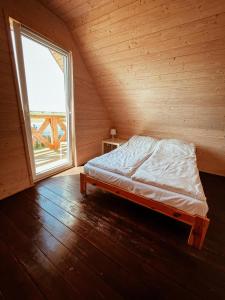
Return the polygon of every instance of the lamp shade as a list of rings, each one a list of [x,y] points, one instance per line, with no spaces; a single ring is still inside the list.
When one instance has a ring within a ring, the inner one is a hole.
[[[110,131],[110,133],[112,136],[116,135],[116,129],[112,128]]]

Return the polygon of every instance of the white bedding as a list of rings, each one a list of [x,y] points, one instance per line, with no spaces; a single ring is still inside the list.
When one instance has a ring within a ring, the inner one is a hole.
[[[158,142],[154,152],[136,171],[132,176],[133,180],[152,185],[170,191],[189,196],[195,199],[202,201],[206,200],[200,179],[196,161],[195,148],[193,144],[188,144],[179,140],[165,139]]]
[[[129,141],[118,148],[110,152],[95,158],[89,161],[88,163],[93,166],[106,170],[119,174],[126,176],[131,176],[135,171],[153,152],[158,140],[150,137],[142,136],[133,136]]]
[[[202,216],[206,216],[208,209],[207,205],[206,200],[201,200],[201,201],[185,195],[177,193],[173,191],[163,189],[158,187],[132,180],[131,178],[127,177],[117,174],[95,167],[88,163],[84,167],[85,173],[97,179],[114,185],[131,192],[145,197],[151,199],[155,200],[174,207],[184,211],[190,214],[194,215],[196,214]]]

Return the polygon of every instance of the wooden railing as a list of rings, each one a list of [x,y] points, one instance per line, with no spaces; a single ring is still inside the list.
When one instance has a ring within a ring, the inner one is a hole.
[[[42,122],[38,129],[31,124],[33,143],[34,145],[36,141],[37,141],[44,145],[46,147],[50,149],[58,150],[60,146],[60,143],[66,141],[66,114],[64,113],[52,113],[46,112],[48,113],[36,112],[30,112],[31,123],[34,123],[35,121],[42,120]],[[50,136],[50,140],[45,136],[43,134],[48,125],[50,125],[50,129],[51,133]],[[59,138],[58,126],[62,129],[63,133],[64,134],[60,137]]]

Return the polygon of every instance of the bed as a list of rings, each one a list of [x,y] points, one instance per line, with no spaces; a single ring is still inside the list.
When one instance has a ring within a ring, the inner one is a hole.
[[[114,194],[166,215],[191,226],[191,228],[188,240],[188,244],[201,250],[209,224],[209,220],[207,217],[208,207],[200,179],[196,161],[195,149],[194,145],[179,140],[169,139],[158,140],[150,137],[142,136],[134,136],[126,143],[117,149],[93,159],[88,162],[84,167],[84,173],[80,173],[80,189],[81,193],[86,194],[86,185],[89,183]]]

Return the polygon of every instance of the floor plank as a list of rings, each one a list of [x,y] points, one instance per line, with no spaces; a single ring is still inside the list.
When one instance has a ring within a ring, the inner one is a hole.
[[[146,285],[151,287],[151,293],[158,299],[161,287],[163,286],[163,281],[161,278],[160,287],[153,277],[150,282],[140,282],[140,278],[136,278],[136,276],[132,276],[126,271],[124,267],[117,262],[113,263],[111,259],[108,258],[108,253],[102,253],[101,249],[99,249],[94,246],[86,239],[80,235],[73,229],[74,227],[72,223],[68,225],[65,219],[66,226],[62,218],[60,216],[61,223],[59,222],[57,214],[51,215],[50,212],[44,210],[41,206],[41,211],[42,221],[44,226],[63,243],[74,253],[76,250],[76,255],[90,267],[99,275],[109,284],[113,285],[114,289],[123,295],[127,295],[129,298],[138,299],[141,295],[141,297],[145,297],[148,292]],[[29,212],[29,203],[25,202],[24,205]],[[61,227],[60,235],[58,235],[56,228]],[[68,240],[68,237],[72,234],[74,234],[73,238]],[[176,287],[176,293],[178,293],[180,287]],[[18,209],[16,209],[16,214],[18,219]],[[53,227],[49,228],[49,223],[51,223]],[[38,217],[40,218],[40,212]],[[63,237],[61,232],[63,231]],[[126,285],[123,284],[126,282]]]
[[[172,280],[181,284],[188,289],[192,280],[192,285],[195,289],[195,293],[199,295],[199,286],[202,290],[207,288],[208,275],[209,271],[216,276],[212,278],[216,287],[216,292],[212,289],[209,290],[210,295],[217,295],[218,290],[224,291],[224,276],[219,276],[217,273],[217,268],[214,267],[216,257],[212,256],[213,264],[208,263],[208,256],[204,260],[202,255],[200,260],[193,259],[190,255],[190,251],[186,255],[186,259],[184,260],[185,251],[182,252],[182,256],[177,249],[177,243],[172,245],[168,244],[167,240],[154,236],[154,238],[148,234],[148,238],[143,237],[140,231],[137,231],[137,226],[133,226],[133,229],[131,223],[126,223],[115,224],[117,217],[108,219],[108,223],[101,218],[102,214],[99,214],[98,224],[93,224],[93,226],[99,226],[98,230],[95,229],[91,234],[89,239],[97,246],[101,246],[100,248],[105,250],[108,255],[115,249],[119,248],[118,254],[124,258],[128,256],[130,249],[134,249],[133,254],[138,255],[138,261],[142,260],[142,257],[145,257],[145,270],[146,268],[147,262],[156,269],[161,272],[166,272],[170,278]],[[64,209],[73,214],[74,205],[72,208],[69,202],[65,204],[62,201],[59,205],[64,206]],[[52,192],[61,193],[57,186],[52,186]],[[199,276],[192,277],[193,273],[198,274],[198,270],[200,270]],[[126,248],[126,255],[121,247],[121,245]],[[168,219],[167,221],[171,222],[177,225],[175,221]],[[111,231],[111,224],[114,224],[113,233]],[[114,259],[116,256],[115,251],[111,255]],[[96,209],[92,209],[92,214],[96,214]],[[37,190],[43,194],[43,188]],[[48,184],[48,189],[51,189],[51,184]],[[99,229],[102,234],[104,230],[104,234],[99,235]],[[47,198],[49,193],[44,193]],[[133,235],[131,240],[128,235]],[[51,201],[56,201],[53,197]],[[157,243],[155,243],[155,238],[157,238]],[[160,241],[164,241],[159,245],[158,245]],[[116,243],[117,247],[112,247]],[[69,198],[72,199],[72,193]],[[186,242],[184,239],[182,245]],[[106,217],[106,212],[103,216]],[[160,215],[155,214],[156,217]],[[183,271],[185,267],[185,274]],[[116,199],[120,201],[122,199]]]
[[[7,299],[13,298],[24,299],[44,299],[44,296],[40,292],[38,288],[31,279],[25,271],[11,252],[8,246],[0,239],[0,274],[4,274],[4,276],[1,276],[0,284],[0,288],[2,292],[0,292],[0,297],[4,294]]]
[[[68,284],[57,270],[44,254],[37,248],[35,246],[32,241],[25,237],[25,235],[21,232],[18,229],[4,214],[0,213],[0,224],[1,228],[0,237],[3,242],[10,247],[12,251],[17,259],[23,266],[26,270],[30,277],[35,281],[37,286],[39,286],[40,291],[50,299],[63,299],[64,297],[67,299],[73,299],[78,296],[73,288]],[[3,276],[4,274],[0,275]]]
[[[202,173],[201,177],[210,208],[209,215],[211,222],[203,250],[199,251],[185,245],[189,227],[176,221],[129,202],[111,194],[102,192],[92,186],[88,188],[88,198],[83,198],[79,193],[79,174],[71,172],[69,174],[50,178],[42,181],[32,188],[0,202],[0,224],[1,228],[0,237],[0,276],[6,275],[0,285],[0,299],[15,299],[18,295],[15,291],[19,289],[23,299],[40,299],[44,297],[50,299],[118,299],[177,299],[224,299],[225,267],[225,235],[221,234],[225,229],[224,215],[225,207],[225,178]],[[13,285],[14,291],[10,289]]]
[[[30,239],[31,239],[35,246],[39,248],[69,283],[73,286],[80,298],[91,299],[120,299],[120,297],[108,286],[90,271],[77,257],[73,256],[71,252],[47,230],[42,225],[37,219],[32,217],[27,211],[27,213],[14,205],[14,209],[6,207],[2,209],[6,215],[13,220],[17,228],[18,228]],[[88,289],[87,286],[87,280],[88,282]],[[29,228],[27,225],[29,222]],[[57,230],[56,226],[54,230]]]

